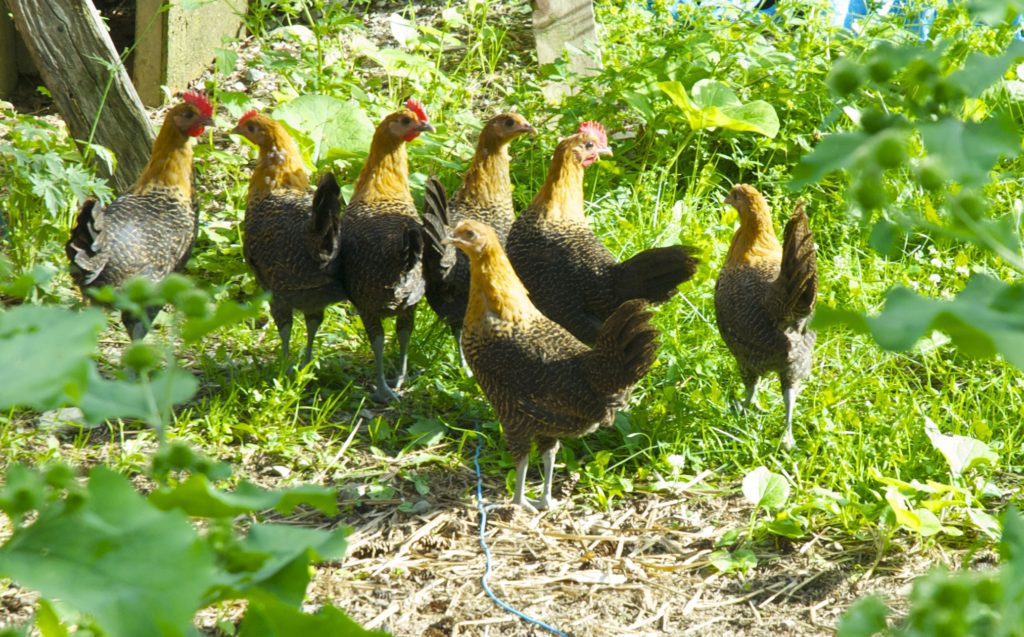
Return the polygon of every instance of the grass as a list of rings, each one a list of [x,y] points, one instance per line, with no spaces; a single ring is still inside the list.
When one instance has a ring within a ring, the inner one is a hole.
[[[762,20],[678,24],[624,2],[596,1],[604,32],[606,73],[579,81],[583,89],[556,108],[544,104],[539,87],[548,69],[536,70],[520,3],[450,3],[417,15],[421,38],[405,55],[352,55],[352,35],[382,39],[347,12],[313,0],[282,22],[301,25],[307,10],[320,17],[312,40],[303,45],[274,30],[280,17],[259,3],[253,30],[263,38],[241,58],[280,81],[277,94],[257,96],[263,106],[313,89],[354,100],[375,120],[412,92],[425,103],[441,132],[411,147],[415,183],[436,172],[452,188],[470,158],[479,122],[499,108],[516,107],[543,133],[513,145],[516,206],[523,207],[541,185],[553,145],[582,119],[601,119],[613,134],[616,158],[599,164],[587,177],[588,214],[596,231],[618,257],[652,246],[682,242],[700,247],[703,263],[696,277],[656,313],[662,334],[659,360],[613,427],[566,443],[559,462],[580,475],[574,505],[613,509],[632,490],[650,490],[662,477],[711,471],[708,481],[729,489],[760,464],[786,477],[794,490],[787,510],[803,517],[807,534],[829,526],[857,537],[890,537],[895,524],[875,472],[893,479],[948,482],[948,469],[923,432],[926,416],[944,431],[982,439],[1000,453],[995,482],[1010,486],[1024,461],[1024,375],[1000,359],[970,360],[935,336],[907,353],[885,353],[867,338],[839,328],[819,332],[813,374],[797,405],[794,451],[779,448],[783,411],[776,378],[761,383],[759,413],[740,417],[729,408],[739,389],[738,373],[714,326],[713,285],[737,220],[721,201],[730,183],[745,181],[758,185],[773,203],[778,226],[799,195],[807,198],[819,249],[820,304],[876,312],[890,286],[907,285],[936,298],[955,294],[975,269],[1018,281],[1019,275],[977,248],[917,234],[889,258],[869,249],[870,227],[843,197],[844,178],[832,177],[798,194],[785,190],[792,168],[819,131],[840,119],[824,81],[830,59],[857,47],[821,25],[816,37]],[[470,464],[478,422],[487,438],[482,470],[512,480],[513,466],[501,443],[493,413],[476,386],[458,367],[452,339],[423,303],[413,338],[412,378],[400,404],[382,410],[368,402],[373,360],[358,320],[350,306],[333,306],[320,332],[314,369],[291,378],[278,373],[279,341],[265,311],[259,321],[224,328],[201,346],[178,352],[203,383],[198,397],[178,410],[167,431],[236,466],[241,473],[346,485],[373,458],[406,458],[429,451],[428,463],[449,467]],[[239,230],[249,169],[225,136],[214,134],[212,147],[197,148],[203,226],[188,272],[222,297],[251,298],[259,290],[242,262]],[[44,433],[31,426],[34,414],[15,412],[0,427],[3,463],[65,459],[82,465],[105,461],[126,472],[143,471],[155,438],[150,430],[115,422],[100,429],[108,435]],[[727,82],[745,99],[763,98],[777,109],[783,128],[774,140],[717,131],[693,134],[650,85],[668,78],[690,85],[703,76]],[[44,262],[64,268],[56,231],[43,251],[22,245],[33,233],[28,225],[11,235],[21,269]],[[425,465],[415,465],[389,478],[377,476],[373,494],[388,494],[389,480],[415,480]],[[902,204],[926,206],[926,195],[908,190],[906,175],[888,180],[886,187],[908,193]],[[59,273],[44,289],[50,297],[68,299],[69,278]],[[345,184],[354,181],[358,160],[329,165]],[[229,77],[212,75],[206,85],[227,104]],[[960,544],[979,538],[960,517],[950,520],[968,531],[967,537],[937,536],[941,543]],[[115,367],[123,335],[115,325],[106,362]],[[296,320],[292,342],[304,343],[302,322]],[[441,10],[459,10],[460,19],[440,20]],[[995,195],[1006,202],[1021,194],[1011,189]]]

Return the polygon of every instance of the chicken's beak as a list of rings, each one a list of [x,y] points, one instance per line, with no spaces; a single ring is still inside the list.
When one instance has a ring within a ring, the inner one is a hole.
[[[598,156],[613,156],[613,152],[610,147],[606,146],[607,147],[599,148],[597,151]]]
[[[239,124],[232,128],[230,132],[231,133],[233,134],[244,135],[242,128],[242,124]]]
[[[524,124],[518,129],[523,132],[531,135],[535,135],[537,131],[533,126],[528,124]]]
[[[199,120],[198,120],[197,124],[206,127],[214,127],[214,120],[210,117],[200,116]]]
[[[436,130],[430,123],[426,122],[420,122],[418,125],[416,130],[420,132],[436,132]]]

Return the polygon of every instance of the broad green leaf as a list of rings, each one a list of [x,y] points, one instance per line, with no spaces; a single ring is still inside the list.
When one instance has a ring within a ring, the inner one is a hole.
[[[269,596],[260,596],[251,600],[238,637],[293,637],[301,635],[310,635],[346,637],[388,637],[387,633],[364,629],[342,612],[332,606],[322,607],[316,614],[306,614]]]
[[[246,596],[256,594],[258,589],[271,594],[278,599],[297,608],[302,604],[311,573],[309,566],[311,562],[342,558],[347,547],[346,536],[349,529],[341,528],[330,531],[280,524],[255,524],[239,548],[248,555],[258,557],[260,565],[258,569],[240,575],[233,583],[235,589]]]
[[[980,509],[974,508],[968,508],[967,513],[970,520],[977,528],[990,538],[994,540],[1001,536],[1002,530],[1000,523],[995,517]]]
[[[731,553],[725,550],[717,550],[708,555],[709,562],[720,572],[727,573],[737,571],[746,572],[756,567],[758,562],[755,554],[751,550],[745,549],[740,549]]]
[[[825,136],[809,154],[803,156],[798,164],[793,170],[789,188],[793,190],[798,190],[806,186],[819,181],[831,172],[849,167],[871,150],[870,136],[860,131],[844,133],[836,133]]]
[[[793,539],[801,538],[806,535],[806,530],[791,517],[782,517],[771,521],[764,526],[770,533],[781,536]]]
[[[989,173],[1001,157],[1015,158],[1021,149],[1016,125],[1006,113],[999,113],[982,122],[964,122],[948,117],[933,123],[921,123],[919,130],[927,152],[938,161],[953,180],[966,185],[979,185],[988,181]]]
[[[191,623],[205,593],[214,583],[214,557],[181,511],[161,511],[151,506],[125,478],[103,467],[92,469],[84,497],[51,502],[31,525],[18,529],[0,551],[0,573],[21,585],[91,617],[108,637],[177,636],[194,633]]]
[[[220,48],[214,49],[216,67],[218,72],[223,75],[229,75],[234,71],[238,58],[238,54],[235,50]]]
[[[1019,0],[969,0],[967,6],[971,16],[993,27],[1014,21],[1018,15],[1024,12],[1024,3]]]
[[[437,419],[429,418],[419,420],[407,430],[409,433],[417,436],[414,443],[421,446],[430,446],[436,443],[444,437],[448,429],[446,425]]]
[[[1024,44],[1018,40],[1014,40],[1004,52],[997,56],[988,56],[976,51],[969,54],[962,68],[950,74],[949,80],[960,86],[969,97],[978,97],[987,89],[1002,78],[1007,69],[1019,58],[1024,54]]]
[[[875,595],[871,595],[857,601],[844,613],[838,624],[837,637],[872,637],[885,630],[887,626],[887,617],[889,609],[881,598]]]
[[[746,475],[743,481],[742,487],[743,493],[747,500],[756,507],[763,507],[769,509],[779,508],[784,505],[789,496],[790,488],[784,476],[772,473],[765,466],[760,466]]]
[[[965,471],[977,465],[985,463],[994,464],[998,462],[998,455],[986,444],[969,436],[947,435],[940,432],[936,423],[926,416],[925,421],[925,432],[934,448],[938,450],[945,458],[954,476],[962,476]]]
[[[181,334],[184,341],[189,344],[198,342],[209,333],[225,326],[239,323],[244,320],[258,316],[260,308],[255,305],[240,304],[230,300],[219,302],[212,316],[204,317],[189,317],[184,323],[181,330]]]
[[[678,81],[659,82],[658,86],[683,113],[692,129],[720,128],[742,132],[755,132],[773,139],[778,132],[779,124],[777,114],[772,106],[760,99],[743,105],[730,88],[721,82],[705,79],[695,83],[691,90],[693,99],[688,96],[684,86]]]
[[[311,156],[314,164],[320,166],[330,155],[364,153],[368,150],[374,130],[374,125],[355,101],[344,101],[333,97],[321,95],[303,95],[276,108],[273,113],[274,117],[283,121],[296,130],[303,131],[312,142]]]
[[[911,508],[906,499],[895,487],[889,487],[886,493],[886,499],[894,513],[898,524],[918,533],[924,537],[935,535],[944,529],[937,518],[930,510],[923,508]]]
[[[94,367],[90,357],[96,351],[96,339],[107,323],[103,312],[94,308],[79,312],[57,307],[22,305],[0,311],[0,360],[7,362],[0,366],[0,409],[22,406],[42,411],[75,402],[81,395],[89,381],[90,370]]]
[[[190,373],[176,366],[172,366],[149,375],[149,380],[137,382],[103,379],[95,369],[91,369],[89,384],[79,403],[85,418],[92,422],[100,422],[114,418],[132,418],[140,420],[154,427],[159,427],[169,422],[172,406],[186,401],[194,395],[198,388],[198,380]]]
[[[69,633],[67,628],[62,624],[55,608],[47,599],[41,598],[38,602],[38,609],[36,616],[35,624],[43,637],[68,637]]]
[[[1013,365],[1024,370],[1024,285],[1013,286],[983,274],[974,274],[963,291],[950,301],[920,297],[906,288],[898,287],[888,293],[883,311],[876,317],[868,317],[852,311],[818,308],[813,325],[820,327],[842,323],[859,332],[868,333],[884,348],[895,351],[910,350],[919,339],[936,329],[948,335],[956,346],[969,356],[983,358],[1001,354]]]
[[[310,484],[296,486],[272,491],[264,489],[247,481],[242,481],[233,492],[223,491],[212,485],[206,475],[197,473],[191,475],[183,482],[173,487],[161,487],[151,493],[149,497],[154,506],[166,510],[180,508],[190,516],[211,518],[228,517],[273,509],[282,514],[290,514],[298,505],[309,505],[328,515],[334,515],[337,511],[335,490]]]

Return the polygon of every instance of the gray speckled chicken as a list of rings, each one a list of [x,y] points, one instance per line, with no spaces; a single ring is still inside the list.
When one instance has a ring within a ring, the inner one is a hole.
[[[554,153],[545,183],[529,206],[513,223],[507,242],[508,256],[537,308],[585,343],[594,343],[605,320],[625,301],[638,298],[651,303],[662,303],[675,295],[677,286],[694,275],[698,262],[688,246],[672,246],[646,250],[620,263],[593,233],[584,214],[583,183],[584,170],[604,155],[611,154],[604,129],[596,122],[584,122],[575,134],[561,141]]]
[[[720,333],[738,363],[746,394],[742,407],[746,409],[752,403],[759,379],[772,371],[780,376],[785,409],[785,432],[781,441],[789,448],[793,447],[792,421],[794,405],[802,384],[810,373],[815,334],[808,326],[816,299],[817,279],[815,246],[802,203],[798,204],[785,229],[781,247],[774,232],[770,210],[763,196],[752,186],[741,184],[733,187],[725,201],[738,211],[740,226],[734,236],[724,265],[716,283],[715,296],[716,319]]]
[[[307,330],[307,341],[302,366],[310,362],[315,337],[324,317],[324,310],[330,304],[346,300],[347,296],[337,271],[338,259],[331,258],[336,252],[342,202],[338,185],[332,173],[324,174],[314,194],[311,190],[306,169],[297,146],[283,126],[269,117],[252,110],[241,117],[233,132],[245,137],[259,148],[260,154],[251,179],[243,228],[244,235],[243,254],[261,286],[272,293],[270,309],[281,339],[282,361],[288,361],[293,312],[297,310],[304,314]]]
[[[408,185],[408,159],[405,145],[425,131],[434,131],[423,108],[416,100],[409,100],[405,107],[387,116],[376,128],[369,154],[357,181],[352,199],[342,217],[338,250],[341,280],[361,318],[375,357],[377,384],[373,397],[378,403],[399,399],[394,390],[401,387],[407,372],[408,344],[415,322],[415,306],[424,295],[425,287],[422,273],[423,229]],[[396,316],[396,334],[399,345],[399,370],[395,381],[389,385],[386,379],[383,359],[384,339],[382,318]]]
[[[536,441],[544,466],[544,490],[537,506],[544,509],[556,505],[552,495],[552,474],[560,437],[579,437],[613,421],[616,410],[625,406],[631,389],[647,372],[655,360],[658,334],[643,300],[623,302],[604,322],[591,349],[535,308],[502,248],[494,229],[477,221],[465,220],[456,225],[451,241],[469,257],[471,272],[469,298],[464,322],[463,343],[468,363],[502,425],[507,446],[517,464],[514,504],[533,509],[524,494],[530,444]]]
[[[109,285],[118,287],[131,277],[144,277],[155,282],[182,268],[188,260],[197,233],[197,214],[193,199],[191,138],[202,135],[206,126],[212,125],[212,106],[203,94],[189,91],[183,95],[183,101],[169,111],[154,143],[150,159],[138,180],[127,193],[122,194],[105,207],[94,200],[87,201],[80,211],[64,250],[71,264],[71,276],[85,295],[85,289]],[[148,322],[122,311],[122,320],[131,339],[142,339],[161,308],[148,307]]]
[[[534,129],[521,114],[508,112],[496,115],[488,121],[480,134],[475,154],[461,186],[447,202],[444,187],[432,176],[428,181],[423,215],[426,243],[423,260],[427,300],[431,307],[448,325],[456,339],[464,367],[466,363],[461,348],[461,330],[466,307],[469,284],[468,259],[452,245],[444,242],[451,230],[461,219],[473,219],[487,224],[494,228],[503,246],[515,217],[509,171],[508,144],[524,133],[535,133]]]

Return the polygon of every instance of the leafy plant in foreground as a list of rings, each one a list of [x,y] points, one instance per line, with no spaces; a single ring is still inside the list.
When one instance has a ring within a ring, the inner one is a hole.
[[[889,628],[887,620],[889,610],[880,598],[871,596],[858,601],[842,617],[838,626],[838,637],[870,637],[876,635],[896,637],[1019,637],[1024,635],[1024,520],[1016,510],[1012,509],[1006,514],[1000,548],[1002,564],[999,570],[986,572],[966,571],[951,574],[940,568],[917,579],[910,595],[910,609],[905,619]]]
[[[100,376],[93,358],[105,318],[98,308],[79,312],[57,307],[22,305],[0,311],[0,355],[19,364],[2,367],[0,409],[28,406],[41,410],[69,404],[79,406],[90,422],[119,417],[140,418],[156,428],[161,445],[153,456],[148,476],[155,486],[144,496],[129,479],[102,465],[92,468],[84,481],[62,463],[34,469],[18,463],[9,467],[0,496],[0,510],[10,519],[14,532],[0,548],[0,575],[41,594],[35,625],[45,637],[68,635],[66,624],[114,637],[198,635],[192,623],[197,610],[228,600],[246,599],[249,607],[240,627],[241,635],[291,635],[319,629],[327,634],[370,635],[339,611],[328,607],[312,617],[301,612],[312,561],[342,557],[347,529],[329,531],[258,521],[263,510],[286,516],[300,506],[311,507],[328,516],[338,513],[335,490],[303,485],[271,492],[242,480],[230,492],[216,485],[231,477],[229,468],[197,453],[185,444],[165,441],[164,432],[172,406],[193,397],[199,383],[151,344],[135,343],[127,348],[123,362],[134,370],[134,378],[109,380]],[[229,301],[212,306],[209,296],[178,275],[157,285],[136,279],[120,291],[104,291],[104,299],[120,308],[139,310],[154,302],[169,302],[185,315],[180,328],[186,342],[196,341],[217,328],[251,315],[249,309]],[[241,516],[251,521],[238,528],[235,521]]]
[[[859,57],[845,57],[834,64],[829,80],[832,90],[847,102],[844,112],[859,128],[826,136],[797,168],[790,187],[798,188],[820,181],[831,172],[843,168],[853,176],[848,196],[868,221],[876,218],[871,244],[882,254],[894,254],[919,229],[934,237],[971,242],[1000,259],[1009,268],[1024,274],[1019,215],[998,211],[998,205],[1019,206],[997,196],[1013,174],[993,174],[1000,161],[1009,162],[1020,154],[1019,131],[1002,79],[1007,70],[1024,55],[1024,44],[1013,38],[1012,13],[993,21],[992,7],[977,15],[994,26],[988,48],[995,42],[1008,43],[991,55],[975,50],[978,29],[965,28],[935,42],[897,45],[881,40]],[[945,301],[924,298],[903,287],[891,290],[882,313],[870,318],[858,312],[819,307],[817,325],[846,324],[858,332],[868,333],[886,349],[906,350],[934,329],[944,331],[968,356],[987,357],[999,353],[1018,368],[1024,368],[1024,288],[977,272],[956,299]],[[911,176],[914,184],[895,193],[884,186],[886,175]],[[962,12],[962,6],[947,8],[948,13]]]

